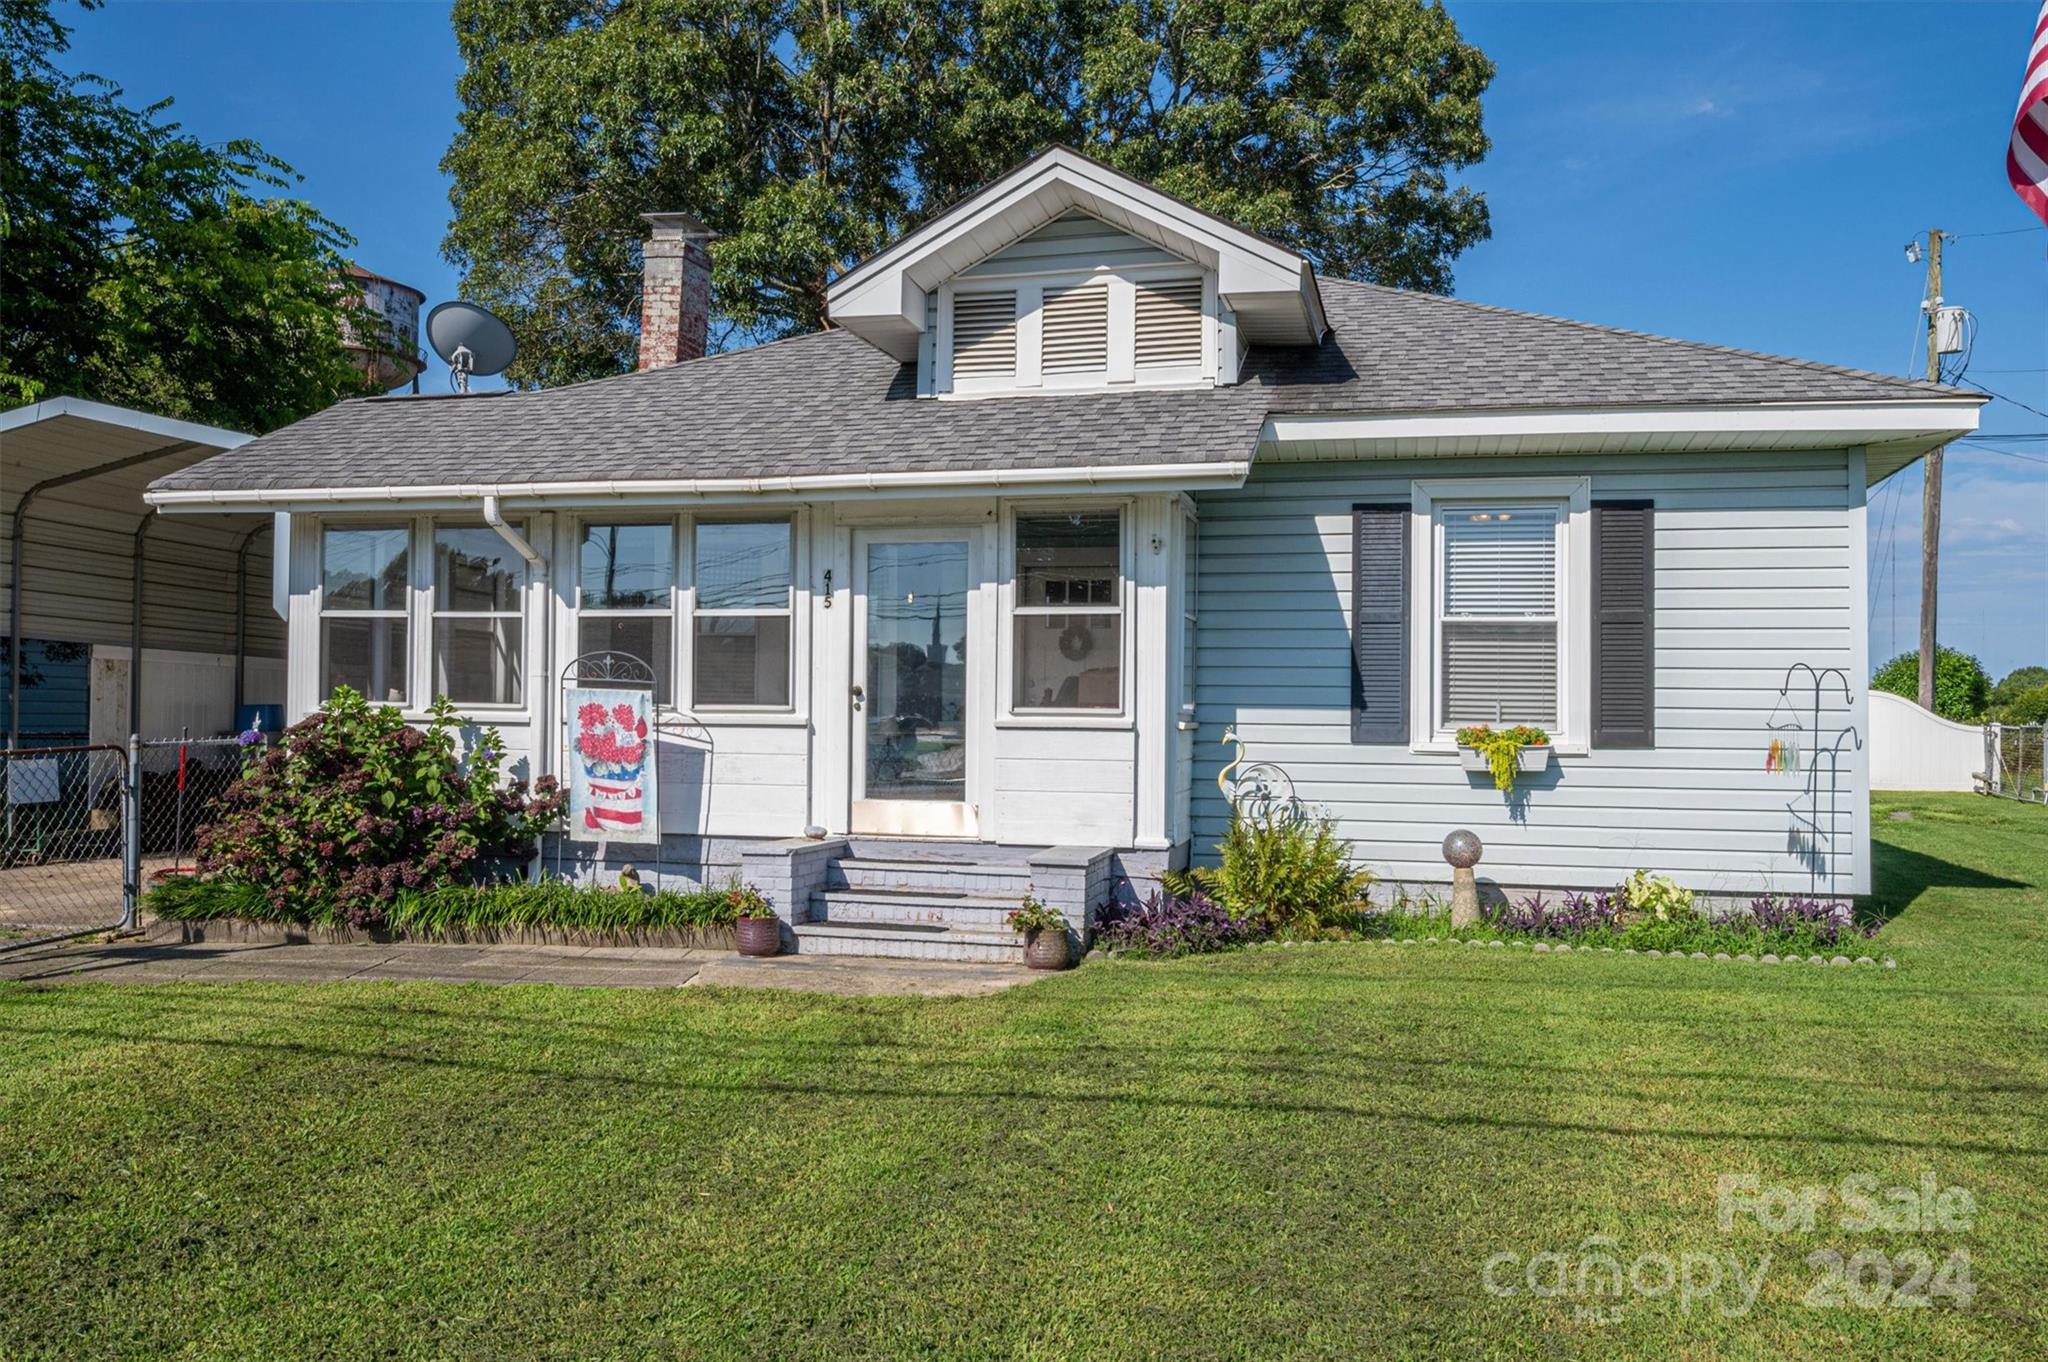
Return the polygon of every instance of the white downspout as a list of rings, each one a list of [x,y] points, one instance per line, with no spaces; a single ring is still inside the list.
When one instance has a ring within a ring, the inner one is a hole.
[[[497,494],[485,494],[482,501],[482,516],[486,523],[493,529],[532,567],[541,568],[545,566],[545,558],[524,537],[502,517]]]

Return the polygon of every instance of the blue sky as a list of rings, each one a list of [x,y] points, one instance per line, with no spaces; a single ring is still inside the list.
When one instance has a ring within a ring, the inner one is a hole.
[[[1453,3],[1451,13],[1500,68],[1484,107],[1495,151],[1467,177],[1491,202],[1495,236],[1458,263],[1457,292],[1481,301],[1883,371],[1917,374],[1921,271],[1903,260],[1905,241],[1932,226],[1951,232],[1945,295],[1977,315],[1980,334],[1968,378],[2048,413],[2048,237],[2004,182],[2003,150],[2036,8],[2032,1],[1872,5]],[[356,236],[359,263],[422,288],[433,302],[457,295],[459,280],[438,254],[449,211],[439,159],[455,127],[457,58],[445,6],[433,3],[193,3],[120,1],[96,12],[62,11],[75,32],[66,67],[109,76],[140,100],[175,97],[174,116],[205,139],[252,136],[304,174],[303,194]],[[2048,418],[1998,400],[1984,410],[1984,443],[1950,450],[1946,471],[1940,614],[1942,642],[1977,653],[1993,673],[2048,659]],[[1921,481],[1918,466],[1875,488],[1871,519],[1873,659],[1915,645]]]

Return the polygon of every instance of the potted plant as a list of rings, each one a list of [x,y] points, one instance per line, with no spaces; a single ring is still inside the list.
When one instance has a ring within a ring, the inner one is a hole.
[[[727,892],[727,897],[735,912],[735,935],[739,953],[746,956],[767,957],[778,955],[781,950],[781,923],[764,897],[751,885],[735,884]]]
[[[1535,774],[1548,769],[1552,751],[1548,733],[1539,727],[1520,725],[1501,730],[1482,724],[1458,729],[1454,738],[1460,750],[1461,766],[1469,773],[1491,772],[1497,789],[1505,793],[1512,789],[1517,774]]]
[[[1024,956],[1027,967],[1043,970],[1060,970],[1068,967],[1070,960],[1066,921],[1063,916],[1027,893],[1022,900],[1020,907],[1010,912],[1007,919],[1011,928],[1025,937]]]

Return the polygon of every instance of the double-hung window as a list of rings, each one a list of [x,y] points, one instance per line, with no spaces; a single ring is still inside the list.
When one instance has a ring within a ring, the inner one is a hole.
[[[1120,514],[1119,510],[1019,514],[1016,518],[1012,652],[1013,710],[1120,710],[1123,609]]]
[[[654,699],[657,704],[672,703],[673,612],[675,591],[676,527],[672,519],[641,523],[584,523],[579,551],[578,612],[578,654],[612,653],[628,655],[649,664],[655,676]]]
[[[434,579],[432,601],[432,690],[459,705],[517,706],[523,703],[522,600],[526,579],[525,562],[495,530],[485,525],[434,524]]]
[[[693,704],[699,707],[789,708],[791,697],[792,570],[792,522],[787,518],[754,522],[699,521],[694,528]]]
[[[1561,533],[1569,509],[1562,501],[1452,502],[1436,506],[1437,728],[1441,731],[1472,724],[1533,724],[1555,732],[1562,725],[1564,572]]]
[[[408,622],[411,524],[401,523],[392,526],[326,525],[321,536],[320,654],[321,700],[345,684],[374,702],[404,704],[408,697]]]

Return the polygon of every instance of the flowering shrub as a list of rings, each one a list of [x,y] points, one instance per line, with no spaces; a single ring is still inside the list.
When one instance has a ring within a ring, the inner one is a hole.
[[[269,747],[251,746],[240,777],[222,794],[212,821],[198,831],[199,867],[206,874],[257,886],[277,913],[308,921],[336,921],[358,926],[381,926],[396,895],[476,881],[488,874],[494,862],[529,858],[540,832],[559,815],[565,801],[552,778],[543,778],[532,791],[499,775],[502,740],[489,730],[465,766],[457,751],[458,718],[445,699],[435,701],[425,727],[407,725],[393,708],[373,705],[343,686],[335,691],[326,709],[283,731]]]
[[[1141,907],[1112,907],[1104,912],[1097,940],[1109,953],[1169,957],[1211,952],[1256,942],[1268,934],[1263,924],[1254,917],[1238,917],[1200,892],[1187,896],[1163,896],[1155,890]]]
[[[1773,895],[1754,899],[1750,905],[1750,919],[1765,933],[1794,933],[1804,929],[1824,944],[1833,945],[1845,936],[1867,936],[1875,934],[1875,923],[1858,927],[1852,907],[1845,902],[1802,897],[1780,897]]]

